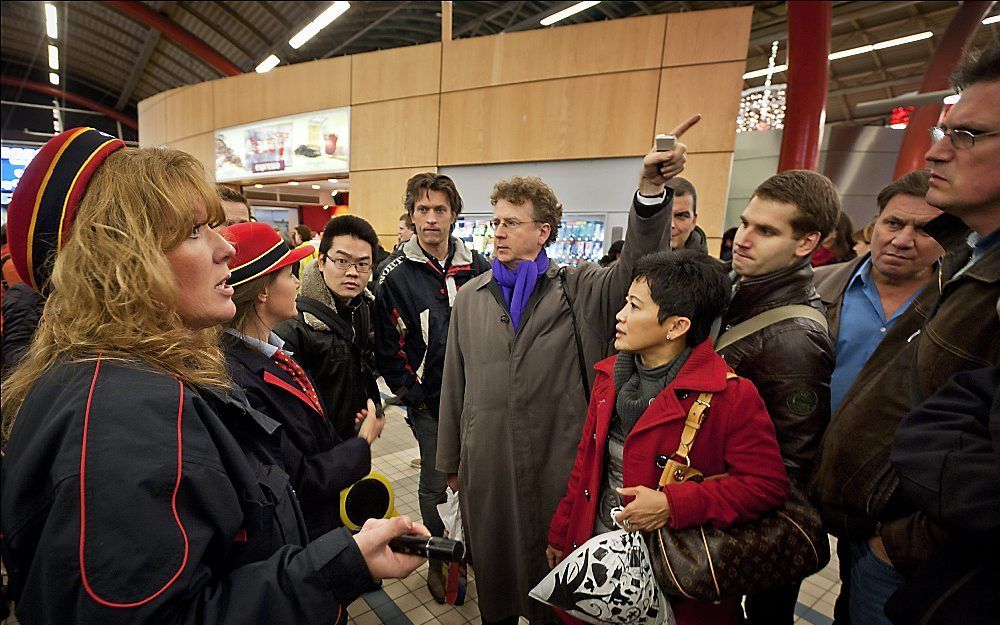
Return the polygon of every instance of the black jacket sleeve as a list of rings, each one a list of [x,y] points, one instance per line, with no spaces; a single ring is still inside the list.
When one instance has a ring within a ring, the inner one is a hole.
[[[900,478],[901,488],[915,506],[957,536],[966,536],[970,533],[997,538],[1000,534],[1000,367],[995,366],[956,374],[946,385],[907,415],[898,426],[890,458]]]
[[[16,284],[9,288],[3,299],[3,329],[2,358],[3,368],[7,369],[15,366],[26,351],[39,324],[44,302],[38,294],[29,287],[23,284]]]
[[[374,350],[377,369],[395,395],[403,395],[405,404],[414,406],[418,405],[425,399],[425,393],[421,384],[409,359],[412,355],[406,350],[411,344],[419,342],[425,351],[419,327],[404,329],[400,327],[401,304],[396,301],[396,295],[391,285],[383,281],[376,290],[372,322],[374,326],[375,345]]]

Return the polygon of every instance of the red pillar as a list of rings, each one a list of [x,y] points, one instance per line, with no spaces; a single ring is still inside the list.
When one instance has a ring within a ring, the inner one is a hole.
[[[972,39],[980,24],[993,5],[993,1],[967,1],[962,3],[945,31],[937,42],[937,47],[919,89],[920,94],[949,88],[949,76],[964,54],[966,47]],[[926,164],[924,156],[930,146],[930,139],[927,129],[937,123],[943,104],[937,103],[917,107],[911,115],[897,159],[893,177],[894,180],[909,172],[924,168]]]
[[[793,169],[818,170],[820,146],[825,118],[825,107],[828,88],[828,57],[830,52],[831,16],[830,2],[801,0],[787,3],[788,40],[787,101],[778,171]]]

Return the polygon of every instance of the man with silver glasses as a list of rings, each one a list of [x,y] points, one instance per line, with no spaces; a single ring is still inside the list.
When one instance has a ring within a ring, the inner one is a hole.
[[[585,418],[594,364],[608,354],[615,330],[615,314],[622,305],[638,258],[662,248],[671,217],[673,193],[665,184],[684,169],[686,147],[678,142],[673,150],[646,154],[637,193],[633,197],[621,260],[606,269],[590,263],[563,269],[547,258],[544,247],[556,239],[563,209],[551,188],[535,177],[516,177],[496,183],[492,195],[495,251],[491,271],[472,280],[458,293],[450,327],[441,396],[437,464],[459,495],[469,549],[473,557],[483,623],[515,624],[521,615],[533,623],[555,622],[556,616],[543,605],[528,599],[528,592],[549,570],[546,558],[547,528],[566,487]],[[701,118],[696,115],[672,132],[678,137]]]

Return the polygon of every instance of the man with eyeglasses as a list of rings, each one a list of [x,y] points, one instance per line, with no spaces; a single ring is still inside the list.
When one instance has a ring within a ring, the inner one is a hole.
[[[325,413],[337,435],[345,441],[355,438],[355,416],[366,407],[369,398],[381,409],[380,395],[374,371],[371,319],[371,295],[366,289],[372,270],[373,254],[378,244],[378,238],[370,223],[356,216],[345,215],[332,218],[324,228],[316,261],[308,264],[301,271],[300,295],[297,300],[298,315],[274,328],[294,358],[312,377]]]
[[[418,444],[420,455],[418,498],[423,523],[434,536],[443,536],[444,526],[435,506],[446,501],[446,478],[435,466],[438,429],[438,406],[450,315],[456,295],[466,282],[488,269],[488,262],[477,252],[469,249],[462,240],[451,235],[463,207],[462,199],[453,181],[448,176],[427,172],[416,174],[407,182],[403,205],[414,226],[414,235],[393,252],[380,266],[376,280],[374,318],[377,367],[390,389],[406,405],[407,418]],[[443,567],[432,560],[427,579],[428,588],[437,603],[445,602]]]
[[[437,460],[439,469],[447,473],[450,486],[459,493],[467,543],[472,554],[483,624],[515,624],[521,615],[533,623],[556,622],[556,614],[527,595],[547,572],[548,528],[560,499],[564,496],[586,414],[594,363],[608,355],[615,332],[615,313],[622,307],[638,258],[661,249],[670,223],[674,193],[665,183],[683,171],[686,147],[680,143],[671,151],[646,154],[637,193],[632,197],[628,229],[620,261],[605,269],[589,262],[563,269],[548,259],[544,248],[556,239],[563,209],[551,188],[536,177],[515,177],[496,183],[491,196],[495,249],[491,271],[470,281],[458,294],[452,316],[442,388]],[[673,130],[678,138],[701,118],[697,115]]]
[[[896,430],[906,413],[943,387],[954,374],[1000,363],[1000,324],[994,308],[1000,288],[1000,45],[993,44],[978,55],[966,57],[951,78],[962,94],[939,128],[931,130],[934,142],[926,154],[930,172],[926,203],[945,212],[923,227],[947,251],[930,286],[917,295],[906,312],[888,332],[845,395],[824,439],[815,483],[825,523],[852,544],[849,597],[851,623],[889,624],[884,608],[891,595],[920,577],[935,579],[940,591],[963,574],[947,582],[929,561],[970,540],[985,558],[995,557],[989,546],[997,536],[972,536],[954,529],[941,514],[951,506],[960,504],[953,492],[928,493],[931,505],[920,506],[918,500],[898,489],[899,476],[889,459]],[[928,468],[938,475],[949,469],[949,455],[940,448],[895,450],[891,453],[927,453]],[[960,447],[970,441],[955,428],[953,438],[939,441]],[[931,592],[919,592],[919,597],[934,597]]]

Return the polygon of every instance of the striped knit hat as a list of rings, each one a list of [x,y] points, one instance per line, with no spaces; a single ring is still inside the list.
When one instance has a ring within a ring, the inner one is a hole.
[[[46,289],[55,256],[69,238],[78,206],[95,171],[111,153],[126,146],[124,142],[92,128],[75,128],[64,132],[49,140],[27,166],[14,192],[8,211],[8,240],[11,257],[17,272],[27,285],[40,292]]]

